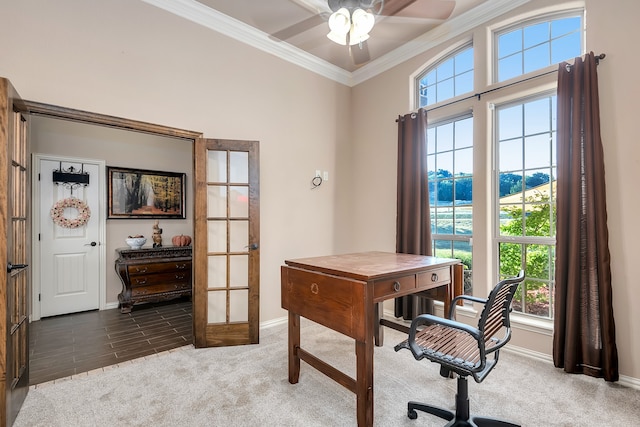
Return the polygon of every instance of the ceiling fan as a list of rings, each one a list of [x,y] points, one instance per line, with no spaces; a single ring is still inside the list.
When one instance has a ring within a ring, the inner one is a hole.
[[[360,65],[369,61],[370,57],[367,42],[369,34],[375,23],[376,17],[383,16],[399,16],[415,18],[423,18],[444,20],[449,17],[455,7],[455,0],[291,0],[297,3],[302,3],[313,8],[316,12],[313,16],[274,33],[270,37],[276,40],[283,41],[328,21],[330,30],[327,36],[330,40],[348,47],[349,53],[355,65]]]

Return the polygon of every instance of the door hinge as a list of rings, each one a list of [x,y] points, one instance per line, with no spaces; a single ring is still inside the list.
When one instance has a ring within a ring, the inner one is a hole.
[[[42,180],[41,179],[41,175],[42,174],[38,173],[38,181]]]
[[[41,241],[41,235],[42,234],[38,233],[38,241]]]
[[[41,301],[41,294],[39,294],[38,297],[38,301]]]

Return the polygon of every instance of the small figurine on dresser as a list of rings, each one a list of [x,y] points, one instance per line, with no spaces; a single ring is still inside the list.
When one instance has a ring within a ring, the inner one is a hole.
[[[153,228],[153,233],[152,237],[153,243],[153,247],[161,247],[162,245],[162,230],[159,226],[159,220],[155,220],[155,222],[152,228]]]

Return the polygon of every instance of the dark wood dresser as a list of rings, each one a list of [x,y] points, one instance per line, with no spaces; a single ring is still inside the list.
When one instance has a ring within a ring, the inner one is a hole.
[[[154,302],[168,300],[183,296],[191,296],[192,290],[192,246],[164,246],[163,247],[134,249],[126,248],[120,248],[116,250],[119,256],[115,263],[115,269],[123,284],[122,292],[118,296],[120,307],[122,313],[130,313],[134,304],[145,302]]]

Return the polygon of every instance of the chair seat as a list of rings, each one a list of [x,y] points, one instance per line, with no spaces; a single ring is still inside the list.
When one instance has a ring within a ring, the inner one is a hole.
[[[466,370],[473,371],[479,367],[480,363],[480,353],[477,340],[472,336],[466,332],[450,328],[445,326],[435,324],[426,327],[421,331],[416,334],[415,342],[423,352],[423,356],[434,362],[443,361],[447,363]]]

